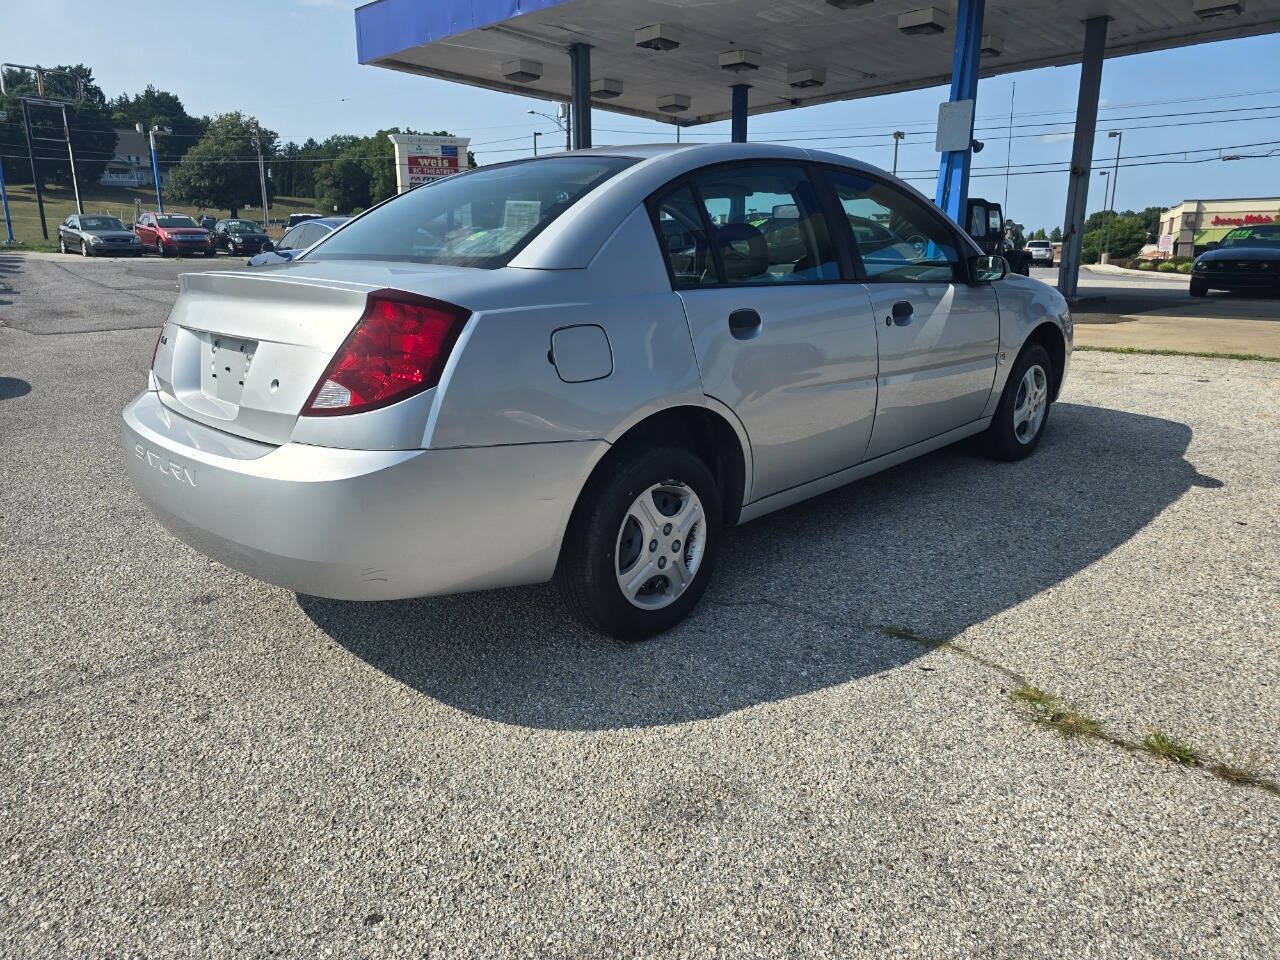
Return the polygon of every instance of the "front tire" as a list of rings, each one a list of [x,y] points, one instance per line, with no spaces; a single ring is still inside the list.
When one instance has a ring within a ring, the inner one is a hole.
[[[1016,360],[991,423],[983,437],[985,452],[994,459],[1013,461],[1027,457],[1036,449],[1047,426],[1054,386],[1051,361],[1047,352],[1038,342],[1026,345]]]
[[[59,238],[59,243],[60,253],[64,254],[68,254],[68,249],[66,245],[66,241],[64,236],[60,235]]]
[[[1203,297],[1207,295],[1208,289],[1206,281],[1196,278],[1192,278],[1189,287],[1189,292],[1192,297]]]
[[[158,255],[162,258],[167,256],[167,252],[164,245],[163,241],[157,238],[156,245],[156,250]]]
[[[81,245],[81,253],[83,257],[88,258],[93,256],[88,240],[82,240]]]
[[[719,547],[722,512],[720,492],[706,464],[691,452],[679,447],[636,448],[620,454],[587,484],[571,517],[554,579],[571,612],[588,627],[620,640],[640,640],[668,630],[682,620],[696,606],[712,574]]]

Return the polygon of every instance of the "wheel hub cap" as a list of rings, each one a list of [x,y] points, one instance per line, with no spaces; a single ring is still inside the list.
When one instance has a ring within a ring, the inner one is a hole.
[[[696,577],[705,549],[705,514],[700,500],[691,488],[677,481],[666,481],[651,486],[637,497],[624,516],[618,535],[615,553],[615,568],[619,588],[631,604],[642,609],[659,609],[675,601]]]
[[[1029,444],[1035,439],[1043,422],[1048,402],[1048,381],[1046,373],[1040,365],[1034,364],[1026,371],[1019,386],[1014,405],[1013,414],[1014,434],[1020,444]]]

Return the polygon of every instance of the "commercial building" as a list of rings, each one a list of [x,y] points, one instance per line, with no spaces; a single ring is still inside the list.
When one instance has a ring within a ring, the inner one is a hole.
[[[1160,249],[1169,251],[1173,256],[1193,256],[1204,251],[1209,244],[1218,242],[1232,229],[1246,225],[1280,223],[1280,197],[1264,198],[1190,199],[1162,213],[1160,224]]]

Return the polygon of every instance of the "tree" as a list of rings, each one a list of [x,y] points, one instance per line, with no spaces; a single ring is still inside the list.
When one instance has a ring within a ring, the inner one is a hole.
[[[76,172],[81,186],[96,183],[115,151],[116,137],[104,94],[94,81],[92,69],[82,64],[51,67],[46,77],[48,91],[70,94],[75,84],[57,76],[57,72],[71,73],[83,84],[83,100],[67,107],[71,144],[76,156]],[[0,109],[7,112],[8,120],[0,125],[0,153],[6,181],[12,183],[31,183],[31,173],[22,121],[22,106],[18,94],[38,95],[35,74],[7,68],[4,78],[9,96],[0,96]],[[62,141],[64,133],[60,108],[34,105],[29,108],[37,170],[43,182],[70,182],[70,167],[65,142],[48,142],[52,140]]]
[[[1142,216],[1130,211],[1116,217],[1110,228],[1110,241],[1109,250],[1112,258],[1127,259],[1135,256],[1148,241],[1148,233]],[[1105,226],[1085,233],[1082,240],[1082,257],[1084,262],[1092,263],[1097,261],[1106,242],[1107,230]]]
[[[168,191],[176,200],[212,209],[227,209],[232,217],[237,216],[241,207],[260,202],[261,195],[256,151],[253,142],[259,131],[256,119],[235,112],[217,116],[210,124],[207,132],[197,144],[188,151],[173,169],[168,184]],[[272,157],[276,148],[276,134],[264,128],[261,132],[263,157]],[[269,197],[271,194],[271,180],[267,179]]]
[[[1052,242],[1057,243],[1062,242],[1062,232],[1060,227],[1056,226],[1050,231],[1048,239]]]
[[[1048,240],[1045,229],[1042,227],[1036,229],[1033,233],[1030,239],[1037,240]]]

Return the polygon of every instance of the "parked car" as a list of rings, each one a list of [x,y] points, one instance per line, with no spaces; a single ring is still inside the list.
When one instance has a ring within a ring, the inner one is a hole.
[[[172,254],[213,256],[215,252],[209,232],[199,227],[189,215],[146,212],[135,222],[134,231],[143,248],[155,250],[162,257]]]
[[[264,229],[256,221],[234,218],[217,221],[214,231],[214,245],[232,255],[253,255],[265,250],[273,250],[273,245]]]
[[[289,229],[272,250],[260,253],[247,261],[248,266],[253,267],[287,262],[332,232],[351,218],[347,217],[314,218],[300,223]]]
[[[975,434],[996,459],[1017,460],[1037,449],[1068,367],[1073,327],[1063,296],[1047,284],[1010,273],[917,191],[871,167],[834,154],[767,144],[608,147],[486,166],[421,187],[381,204],[277,269],[189,272],[159,337],[146,390],[124,410],[124,455],[134,484],[160,520],[179,537],[229,566],[302,593],[349,600],[385,600],[556,580],[571,610],[592,627],[619,638],[638,639],[669,628],[693,609],[712,574],[725,526],[745,522]],[[748,212],[795,204],[801,256],[785,263]],[[871,221],[891,235],[878,249],[863,252],[846,217]]]
[[[86,257],[101,255],[141,255],[142,249],[137,237],[114,215],[70,215],[58,227],[59,248],[63,254],[77,251]]]
[[[324,215],[317,213],[294,213],[289,216],[286,225],[286,229],[292,228],[303,222],[322,218]]]
[[[1054,250],[1052,242],[1048,240],[1037,240],[1033,239],[1026,242],[1024,249],[1028,255],[1032,265],[1041,265],[1050,267],[1054,266]]]
[[[1189,291],[1192,296],[1205,296],[1209,290],[1244,291],[1260,291],[1280,295],[1280,224],[1243,226],[1229,231],[1214,249],[1202,253],[1193,262]]]

